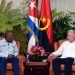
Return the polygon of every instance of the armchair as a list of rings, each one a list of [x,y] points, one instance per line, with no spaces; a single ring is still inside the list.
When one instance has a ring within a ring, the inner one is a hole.
[[[19,63],[20,75],[24,75],[24,64],[26,60],[26,58],[24,56],[20,55],[19,55],[18,59],[19,57]],[[6,75],[13,75],[13,68],[11,63],[8,63],[7,66],[6,71]],[[16,42],[18,47],[20,53],[20,42],[18,41]]]
[[[58,48],[65,40],[59,40],[58,42],[54,44],[54,47],[56,51]],[[52,62],[50,62],[49,75],[54,75],[52,66]],[[72,74],[70,75],[75,75],[75,64],[73,64],[72,67]],[[61,67],[62,75],[64,75],[64,68],[65,66],[63,64],[59,67]]]

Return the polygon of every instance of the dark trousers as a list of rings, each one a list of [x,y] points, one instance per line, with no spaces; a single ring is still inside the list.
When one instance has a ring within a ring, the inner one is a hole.
[[[64,75],[71,75],[72,67],[72,66],[74,59],[72,58],[56,58],[53,60],[53,64],[51,65],[53,65],[54,75],[61,75],[61,72],[60,65],[63,64],[65,65],[64,71]]]
[[[19,75],[19,61],[17,57],[12,57],[11,59],[3,58],[5,57],[0,57],[0,75],[6,75],[6,70],[7,64],[8,62],[12,63],[14,74],[15,75]]]

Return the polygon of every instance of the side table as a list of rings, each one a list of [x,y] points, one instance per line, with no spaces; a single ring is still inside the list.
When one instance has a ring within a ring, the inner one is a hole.
[[[26,62],[25,69],[25,75],[42,75],[40,74],[45,75],[49,75],[49,69],[48,62]]]

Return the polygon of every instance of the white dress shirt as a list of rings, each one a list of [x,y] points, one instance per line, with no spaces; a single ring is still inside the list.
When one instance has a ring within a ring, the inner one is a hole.
[[[57,51],[53,52],[52,54],[57,56],[60,55],[62,56],[59,58],[65,58],[70,57],[75,58],[75,41],[73,42],[66,41],[62,43],[62,44]]]
[[[19,52],[17,45],[15,41],[8,43],[5,39],[1,39],[3,40],[0,40],[0,57],[8,57],[9,53],[10,54],[17,56],[18,54],[18,50]]]

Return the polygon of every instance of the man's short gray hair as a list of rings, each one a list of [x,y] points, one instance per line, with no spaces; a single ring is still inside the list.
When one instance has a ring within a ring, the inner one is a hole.
[[[71,29],[72,30],[68,30],[68,33],[74,33],[75,35],[75,30]]]

